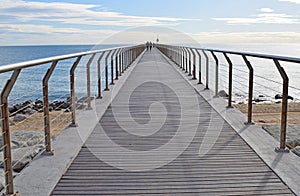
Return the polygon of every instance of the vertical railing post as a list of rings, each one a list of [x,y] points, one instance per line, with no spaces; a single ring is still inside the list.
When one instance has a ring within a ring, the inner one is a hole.
[[[184,72],[184,63],[185,61],[184,58],[185,60],[184,55],[184,51],[183,47],[180,47],[181,53],[181,67],[180,67]]]
[[[118,80],[119,78],[119,72],[118,68],[119,60],[119,54],[121,50],[121,48],[117,49],[115,60],[115,77],[116,75],[115,80]]]
[[[226,53],[224,52],[223,54],[228,63],[229,67],[228,84],[228,104],[227,108],[232,108],[232,80],[233,68],[233,64],[232,62]]]
[[[103,52],[102,52],[97,61],[97,68],[98,78],[97,82],[98,90],[98,94],[97,98],[100,99],[102,98],[102,92],[101,83],[102,85],[101,79],[102,81],[101,72],[101,61],[104,55],[105,55],[105,51]]]
[[[43,79],[43,88],[44,114],[44,127],[45,141],[46,153],[53,154],[53,152],[51,149],[51,137],[50,122],[49,103],[48,86],[48,82],[58,62],[59,61],[54,61],[50,67],[47,71]]]
[[[248,119],[246,123],[244,124],[253,124],[252,121],[252,107],[253,91],[253,73],[254,71],[252,66],[251,63],[250,63],[245,55],[242,55],[243,58],[249,70],[249,82],[248,99]]]
[[[71,115],[72,121],[70,125],[72,127],[73,127],[77,126],[76,119],[76,109],[75,86],[75,70],[80,61],[82,57],[83,56],[78,56],[76,60],[73,64],[70,70],[70,83],[71,99]]]
[[[108,59],[112,51],[113,50],[109,50],[109,51],[105,58],[105,87],[104,91],[109,91],[108,76]]]
[[[275,59],[273,60],[283,80],[282,100],[281,121],[280,138],[280,145],[279,150],[277,147],[276,150],[279,151],[284,152],[288,152],[288,150],[286,150],[286,133],[287,123],[288,105],[288,95],[289,79],[285,71],[277,59]]]
[[[113,62],[114,56],[117,50],[115,50],[117,49],[113,50],[113,52],[111,56],[111,83],[109,84],[114,85],[114,63]]]
[[[91,109],[91,91],[90,82],[91,84],[90,78],[91,80],[90,75],[90,66],[95,56],[95,54],[91,54],[93,55],[89,58],[89,60],[87,64],[87,105],[88,103],[87,109]]]
[[[218,77],[219,73],[219,62],[217,57],[212,50],[211,53],[214,59],[216,64],[215,65],[215,95],[217,98],[218,94],[218,85],[219,75]]]
[[[196,56],[194,51],[191,47],[190,49],[193,55],[193,69],[192,73],[193,77],[192,79],[194,80],[198,79],[196,77]]]
[[[185,61],[185,66],[186,64],[185,69],[185,73],[188,73],[188,54],[187,49],[188,48],[184,47],[185,53],[185,58],[186,56]]]
[[[189,59],[188,64],[188,70],[189,68],[188,72],[188,76],[192,76],[191,69],[191,58],[192,60],[191,55],[191,49],[190,48],[186,48],[188,52]]]
[[[209,89],[209,59],[207,55],[203,49],[202,51],[206,60],[206,85],[205,89]]]
[[[125,55],[126,49],[123,49],[122,51],[122,55],[121,60],[122,58],[121,62],[122,60],[121,69],[122,70],[121,73],[124,73],[124,69],[125,59]]]
[[[201,65],[202,61],[201,63],[201,56],[198,50],[199,49],[195,49],[197,54],[198,54],[199,61],[199,65],[198,78],[199,76],[198,84],[202,84],[201,79],[202,76],[201,71],[202,66]]]
[[[124,48],[122,48],[120,54],[119,58],[120,58],[119,64],[119,68],[120,72],[119,70],[119,76],[121,76],[123,72],[123,68],[124,58]]]
[[[180,48],[178,47],[176,47],[176,55],[177,53],[176,58],[177,66],[180,67],[180,62],[181,64],[180,59]]]
[[[5,179],[6,195],[11,195],[15,194],[14,191],[13,176],[12,159],[11,148],[10,135],[9,118],[8,101],[8,97],[19,75],[21,71],[20,69],[15,69],[17,70],[14,70],[9,80],[8,80],[1,93],[1,113],[2,121],[1,125],[2,129],[2,139],[3,153],[4,171]]]
[[[126,48],[124,55],[124,63],[123,67],[124,65],[123,72],[126,71],[127,67],[128,59],[128,51]]]

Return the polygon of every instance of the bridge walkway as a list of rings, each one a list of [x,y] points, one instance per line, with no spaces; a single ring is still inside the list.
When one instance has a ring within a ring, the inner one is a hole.
[[[139,63],[134,68],[130,76],[126,81],[96,126],[77,156],[54,189],[51,195],[158,195],[162,194],[171,195],[294,195],[291,191],[281,180],[234,130],[182,76],[174,66],[170,64],[156,48],[151,51],[145,52]]]

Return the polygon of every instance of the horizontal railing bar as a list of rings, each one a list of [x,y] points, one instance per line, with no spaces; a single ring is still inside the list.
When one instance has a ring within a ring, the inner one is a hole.
[[[190,48],[194,49],[199,50],[211,51],[219,53],[224,53],[238,55],[244,55],[250,57],[254,57],[268,59],[274,60],[273,59],[280,61],[290,62],[295,63],[300,63],[300,58],[296,57],[291,57],[275,55],[265,54],[256,53],[248,52],[240,52],[229,50],[224,50],[208,48],[204,48],[190,47],[184,47],[186,48]],[[177,47],[172,45],[167,45],[161,44],[161,46],[173,47]]]
[[[128,45],[130,46],[117,47],[104,49],[100,50],[90,51],[83,52],[70,54],[57,56],[46,58],[45,58],[34,60],[18,63],[0,66],[0,73],[2,73],[12,71],[17,69],[21,69],[31,67],[38,65],[49,63],[57,60],[59,61],[74,58],[80,56],[84,56],[92,54],[104,52],[108,50],[113,50],[121,48],[125,48],[129,49],[133,47],[137,47],[140,45]]]
[[[224,53],[238,55],[244,55],[250,57],[254,57],[267,59],[271,59],[271,60],[275,59],[281,61],[296,63],[300,63],[300,58],[294,57],[281,56],[277,55],[261,54],[257,53],[241,52],[227,50],[211,49],[200,48],[196,48],[194,49],[210,51],[221,53]]]

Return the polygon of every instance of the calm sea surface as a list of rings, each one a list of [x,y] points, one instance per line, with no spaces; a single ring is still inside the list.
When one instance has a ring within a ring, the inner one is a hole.
[[[101,45],[96,48],[92,45],[62,45],[60,46],[0,46],[0,66],[26,61],[54,56],[107,48],[116,47],[116,45]],[[13,90],[10,96],[10,103],[13,104],[22,102],[28,100],[42,99],[42,79],[50,64],[45,64],[37,67],[24,69],[21,73]],[[254,67],[255,81],[254,96],[264,95],[267,100],[273,101],[274,96],[281,93],[281,78],[272,61],[268,60],[262,60],[249,58]],[[279,55],[295,57],[300,57],[300,44],[227,44],[225,45],[215,44],[213,45],[203,45],[198,47],[213,48],[240,51]],[[75,59],[70,59],[59,62],[49,82],[49,91],[51,100],[64,99],[69,96],[69,70]],[[247,97],[247,68],[240,57],[232,56],[235,68],[234,73],[234,94],[236,102],[245,101]],[[287,72],[290,79],[290,95],[297,99],[300,98],[300,64],[282,63],[283,66]],[[76,94],[78,97],[85,96],[86,92],[86,71],[85,67],[88,57],[83,58],[76,71]],[[223,89],[227,92],[228,81],[227,76],[228,68],[225,60],[220,55],[220,85],[219,90]],[[96,95],[96,65],[92,63],[92,93]],[[0,74],[0,88],[1,90],[11,73]],[[214,66],[210,67],[210,84],[214,85]],[[203,68],[203,76],[202,80],[205,81],[205,72]],[[102,72],[104,67],[102,65]]]

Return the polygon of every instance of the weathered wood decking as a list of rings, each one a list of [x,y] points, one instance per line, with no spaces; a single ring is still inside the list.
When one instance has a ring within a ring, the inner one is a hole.
[[[81,150],[55,188],[51,195],[157,195],[161,194],[174,195],[294,195],[291,191],[273,172],[232,128],[219,115],[181,76],[162,56],[157,50],[146,52],[110,106],[107,110]],[[211,150],[206,153],[201,154],[206,148]]]

